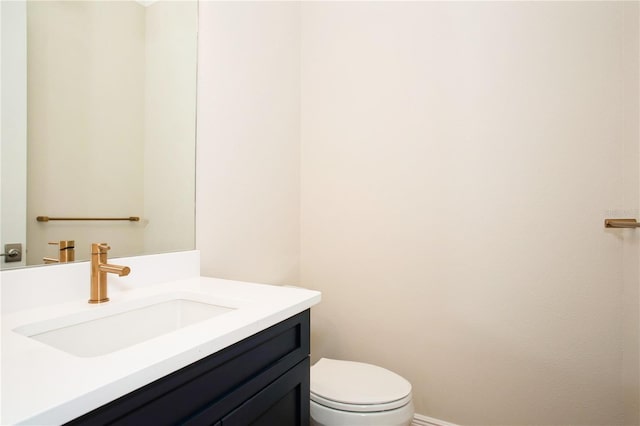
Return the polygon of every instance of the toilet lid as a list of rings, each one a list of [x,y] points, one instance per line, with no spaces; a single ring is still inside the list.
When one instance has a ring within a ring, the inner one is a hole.
[[[310,378],[311,399],[319,404],[346,411],[380,411],[392,409],[404,406],[411,400],[411,384],[405,379],[397,374],[378,366],[363,363],[322,358],[315,365],[311,367]]]

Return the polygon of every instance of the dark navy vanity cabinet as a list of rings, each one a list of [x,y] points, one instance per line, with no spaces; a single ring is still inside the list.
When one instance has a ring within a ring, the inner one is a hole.
[[[213,425],[217,426],[238,425],[276,425],[281,426],[309,424],[309,309],[303,312],[162,378],[71,421],[67,425],[130,425],[134,426],[153,425]]]

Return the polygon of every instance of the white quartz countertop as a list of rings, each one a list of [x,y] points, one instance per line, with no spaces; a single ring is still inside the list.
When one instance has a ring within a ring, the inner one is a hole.
[[[99,305],[90,305],[85,298],[7,313],[2,316],[2,399],[0,424],[62,424],[183,367],[231,345],[305,310],[320,301],[320,292],[292,287],[284,287],[249,283],[202,277],[195,277],[150,285],[110,294],[111,302]],[[72,314],[90,311],[116,309],[119,304],[160,297],[169,294],[186,292],[208,298],[215,304],[233,307],[232,311],[178,330],[105,355],[90,357],[75,356],[15,332],[15,328]]]

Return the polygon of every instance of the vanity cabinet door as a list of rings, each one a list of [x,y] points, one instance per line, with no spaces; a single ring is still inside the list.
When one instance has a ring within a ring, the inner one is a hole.
[[[213,426],[307,426],[309,422],[309,373],[310,363],[308,357],[297,365],[257,392],[248,392],[252,384],[248,384],[237,391],[244,395],[245,402],[224,416],[221,421],[216,422]],[[209,426],[220,419],[219,412],[214,405],[188,420],[182,426]],[[245,395],[252,395],[248,399]]]
[[[309,422],[309,382],[305,380],[305,376],[309,371],[310,365],[309,358],[307,358],[243,404],[221,420],[221,426],[275,426],[307,426]]]

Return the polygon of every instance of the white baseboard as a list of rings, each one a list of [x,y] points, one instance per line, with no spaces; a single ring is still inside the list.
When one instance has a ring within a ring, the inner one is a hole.
[[[452,423],[425,416],[420,414],[415,414],[411,426],[459,426]]]

